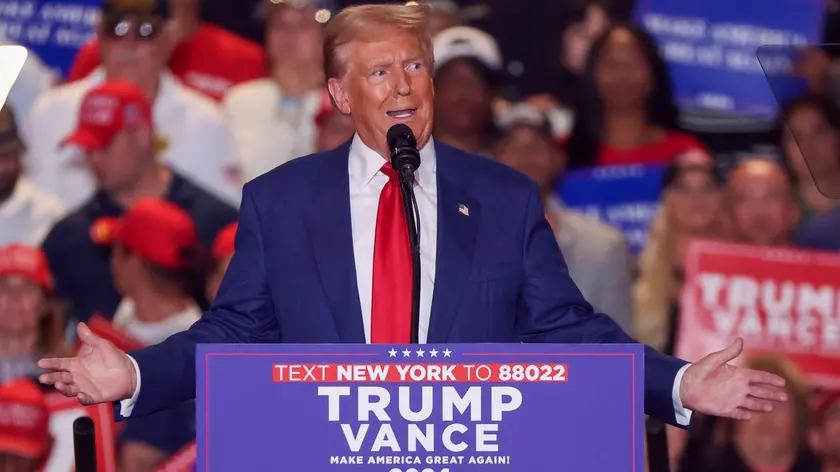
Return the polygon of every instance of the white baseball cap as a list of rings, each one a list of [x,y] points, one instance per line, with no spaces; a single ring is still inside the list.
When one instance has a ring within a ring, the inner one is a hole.
[[[497,71],[503,68],[502,56],[497,42],[491,35],[477,28],[465,26],[456,26],[444,30],[435,36],[433,43],[433,48],[435,64],[438,68],[456,58],[472,58],[477,60],[493,71]]]

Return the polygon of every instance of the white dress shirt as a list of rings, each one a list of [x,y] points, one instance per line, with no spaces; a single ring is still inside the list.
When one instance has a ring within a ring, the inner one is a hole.
[[[229,132],[220,109],[214,102],[183,85],[170,72],[163,72],[161,78],[158,93],[152,106],[154,128],[163,148],[160,154],[161,160],[187,179],[237,208],[241,197],[241,181]],[[22,134],[27,145],[26,168],[28,178],[36,185],[52,192],[64,202],[71,211],[86,201],[95,192],[95,183],[79,150],[73,147],[61,148],[60,144],[77,126],[79,109],[85,95],[105,80],[104,72],[99,69],[84,79],[57,87],[43,94],[35,103],[22,127]]]
[[[0,202],[0,246],[16,243],[39,247],[54,224],[65,215],[65,206],[59,199],[37,188],[25,179],[21,177],[17,182],[11,195],[4,201]]]
[[[350,200],[353,243],[358,287],[366,341],[370,343],[371,308],[372,294],[374,237],[380,194],[389,178],[379,170],[386,162],[384,158],[364,144],[356,134],[351,145],[349,160]],[[426,343],[430,318],[435,276],[437,244],[437,203],[436,154],[432,140],[421,151],[421,164],[416,173],[415,193],[420,216],[421,290],[419,330],[419,343]],[[679,387],[685,367],[677,375],[673,391],[674,403],[679,423],[687,426],[690,412],[684,409],[679,398]],[[137,374],[137,387],[132,398],[121,401],[121,415],[126,417],[130,414],[139,393],[141,384],[139,367],[129,355]]]

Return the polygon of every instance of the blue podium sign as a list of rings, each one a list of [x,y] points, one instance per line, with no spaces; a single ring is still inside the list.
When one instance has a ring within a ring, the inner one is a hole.
[[[643,350],[642,345],[459,344],[455,345],[199,345],[197,353],[197,472],[244,470],[304,470],[308,472],[473,472],[507,470],[542,472],[562,470],[584,471],[637,472],[644,471]]]

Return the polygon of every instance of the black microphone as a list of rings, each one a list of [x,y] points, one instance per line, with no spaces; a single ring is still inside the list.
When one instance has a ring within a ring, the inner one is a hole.
[[[392,167],[396,170],[406,183],[412,185],[414,181],[414,172],[420,167],[420,154],[417,148],[417,144],[416,139],[411,129],[406,124],[395,124],[387,131],[387,140],[389,148],[391,152],[391,159]]]
[[[97,466],[95,427],[94,421],[90,417],[84,416],[76,419],[73,423],[73,436],[75,467],[75,472],[97,472]]]

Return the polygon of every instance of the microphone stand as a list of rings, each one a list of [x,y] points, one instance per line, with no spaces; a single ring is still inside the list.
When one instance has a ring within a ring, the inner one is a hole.
[[[414,180],[411,172],[407,177],[404,173],[400,172],[399,177],[400,186],[408,228],[412,257],[412,266],[413,270],[411,325],[410,344],[419,344],[419,320],[421,280],[420,265],[420,243],[419,220],[419,211],[413,187]]]

